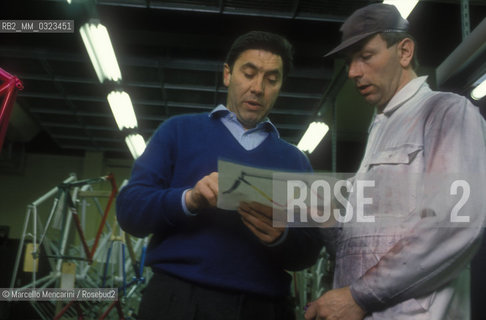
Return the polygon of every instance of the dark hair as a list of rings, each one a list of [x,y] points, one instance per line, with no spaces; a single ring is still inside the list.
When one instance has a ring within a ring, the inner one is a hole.
[[[244,51],[251,49],[259,49],[267,51],[280,56],[283,64],[283,76],[284,80],[293,66],[293,48],[287,39],[279,35],[262,31],[252,31],[238,37],[233,43],[228,53],[225,61],[229,66],[231,71],[235,62]]]
[[[383,32],[379,34],[382,38],[387,44],[388,48],[398,43],[404,39],[409,38],[414,42],[415,46],[414,54],[411,63],[413,69],[416,70],[419,65],[416,52],[417,52],[417,43],[414,38],[414,37],[409,34],[405,32]]]

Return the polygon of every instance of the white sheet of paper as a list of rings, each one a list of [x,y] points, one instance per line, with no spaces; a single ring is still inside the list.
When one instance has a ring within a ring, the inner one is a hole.
[[[218,160],[218,183],[219,187],[217,207],[226,210],[236,210],[241,202],[250,202],[255,201],[272,207],[272,201],[273,175],[275,171],[240,165],[229,161]]]

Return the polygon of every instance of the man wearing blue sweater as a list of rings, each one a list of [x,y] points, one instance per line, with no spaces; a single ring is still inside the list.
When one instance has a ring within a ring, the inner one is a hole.
[[[163,123],[154,134],[143,155],[135,161],[130,182],[121,191],[117,199],[117,217],[122,228],[133,235],[141,237],[152,235],[147,254],[147,264],[151,266],[154,275],[144,292],[138,319],[294,319],[293,308],[289,301],[291,276],[285,270],[298,270],[313,265],[322,246],[316,230],[301,228],[273,228],[270,210],[255,204],[241,204],[239,211],[224,211],[216,208],[218,189],[217,161],[221,158],[247,165],[290,171],[312,171],[308,159],[294,146],[280,139],[277,129],[267,117],[277,98],[284,80],[292,65],[292,47],[285,38],[267,32],[253,31],[241,36],[233,43],[224,65],[224,84],[228,87],[227,106],[219,105],[209,113],[173,117]]]

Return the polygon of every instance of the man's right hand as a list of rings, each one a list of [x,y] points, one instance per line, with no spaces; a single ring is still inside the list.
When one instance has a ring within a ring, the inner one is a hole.
[[[206,176],[197,182],[195,186],[186,193],[185,197],[186,205],[189,211],[196,211],[204,208],[211,207],[215,207],[217,203],[218,187],[218,172],[213,172]]]

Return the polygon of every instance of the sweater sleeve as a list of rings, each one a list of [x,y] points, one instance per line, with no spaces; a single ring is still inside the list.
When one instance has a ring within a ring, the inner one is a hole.
[[[136,236],[143,237],[155,232],[162,234],[182,221],[191,218],[184,214],[181,201],[182,194],[187,187],[171,188],[172,169],[175,165],[177,150],[177,132],[174,120],[169,119],[160,126],[154,134],[143,153],[135,162],[129,183],[121,190],[117,198],[116,207],[117,216],[120,226],[127,232]]]
[[[285,238],[276,245],[267,247],[275,259],[279,261],[283,268],[290,271],[298,271],[312,266],[317,260],[324,244],[320,229],[319,228],[301,227],[288,227],[285,234]],[[312,172],[312,168],[307,157],[299,150],[295,150],[298,153],[296,163],[300,163],[300,170],[303,171]]]
[[[428,177],[432,175],[440,177],[439,183],[425,185],[424,191],[427,195],[418,212],[425,213],[406,237],[399,241],[374,267],[369,269],[363,276],[352,283],[351,292],[356,301],[367,311],[380,310],[405,300],[420,297],[441,288],[456,277],[470,261],[479,246],[485,217],[484,195],[480,191],[484,185],[486,152],[484,129],[484,122],[476,108],[464,99],[458,101],[450,96],[443,96],[433,103],[436,107],[427,120],[424,142],[425,173]],[[461,210],[460,216],[469,216],[470,223],[455,223],[450,219],[457,200],[439,195],[445,185],[450,186],[456,176],[471,184],[471,192],[467,202]],[[449,176],[454,177],[449,181]]]

